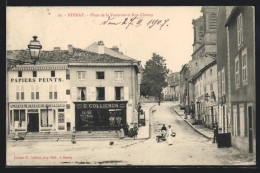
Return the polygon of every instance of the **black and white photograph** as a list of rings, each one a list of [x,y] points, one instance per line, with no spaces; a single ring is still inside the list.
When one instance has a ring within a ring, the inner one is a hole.
[[[6,6],[6,106],[6,145],[6,167],[25,166],[148,166],[256,166],[256,93],[255,60],[255,6],[249,6]]]

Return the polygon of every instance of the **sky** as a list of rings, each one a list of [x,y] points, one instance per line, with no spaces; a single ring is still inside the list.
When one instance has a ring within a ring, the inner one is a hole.
[[[37,35],[42,46],[42,50],[53,50],[54,47],[59,47],[63,50],[67,50],[70,43],[74,47],[84,49],[94,42],[103,41],[106,47],[118,46],[120,51],[130,57],[141,61],[144,67],[147,60],[151,59],[153,53],[157,53],[165,58],[167,67],[174,72],[180,71],[182,66],[190,60],[193,49],[193,29],[192,20],[198,18],[202,15],[200,6],[192,6],[140,7],[50,7],[7,7],[7,50],[15,50],[26,49],[33,35]]]

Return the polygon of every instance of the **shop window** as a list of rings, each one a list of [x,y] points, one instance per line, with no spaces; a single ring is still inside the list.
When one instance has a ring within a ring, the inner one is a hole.
[[[69,80],[70,78],[70,71],[68,70],[66,70],[66,79]]]
[[[16,129],[17,127],[21,127],[25,126],[25,110],[14,110],[14,122]]]
[[[55,77],[55,71],[51,71],[51,77]]]
[[[37,71],[33,71],[33,77],[37,77]]]
[[[53,114],[52,110],[49,110],[49,108],[47,113],[47,110],[41,110],[41,127],[52,127],[53,125]]]
[[[123,72],[124,71],[115,71],[115,80],[123,80],[123,74],[124,76]]]
[[[66,95],[70,95],[70,90],[66,90]]]
[[[104,79],[105,77],[105,76],[104,72],[96,72],[96,79]]]
[[[103,87],[97,87],[97,100],[105,100],[105,88]]]
[[[18,71],[18,77],[22,77],[22,71]]]
[[[115,100],[124,100],[124,96],[123,93],[124,89],[123,91],[123,87],[115,87]]]
[[[85,80],[86,76],[86,72],[84,71],[78,71],[77,74],[77,79],[80,80]]]
[[[82,101],[86,100],[86,87],[78,87],[77,90],[77,100],[81,100]]]

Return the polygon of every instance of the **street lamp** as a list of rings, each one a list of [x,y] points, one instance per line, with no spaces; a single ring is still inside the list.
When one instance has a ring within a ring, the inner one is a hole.
[[[31,58],[34,64],[36,64],[36,62],[39,58],[40,50],[42,49],[42,45],[40,43],[37,39],[37,36],[33,36],[33,40],[31,40],[29,45],[28,46]]]

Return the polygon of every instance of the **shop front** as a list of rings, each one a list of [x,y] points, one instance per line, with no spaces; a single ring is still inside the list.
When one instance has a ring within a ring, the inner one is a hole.
[[[9,116],[10,130],[12,131],[19,130],[17,131],[34,132],[41,132],[60,131],[64,131],[66,127],[65,126],[65,114],[66,104],[64,103],[9,103]]]
[[[126,124],[126,108],[127,102],[125,101],[123,102],[75,102],[75,123],[76,131],[81,131],[100,130],[119,130],[121,126]]]

